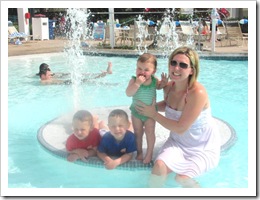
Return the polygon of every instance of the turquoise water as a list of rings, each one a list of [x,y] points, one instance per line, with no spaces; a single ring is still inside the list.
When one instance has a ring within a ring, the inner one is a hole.
[[[73,164],[52,155],[44,150],[38,142],[36,137],[38,129],[47,122],[65,113],[69,112],[74,108],[73,93],[71,85],[52,85],[46,86],[40,85],[39,80],[35,75],[38,71],[39,65],[43,62],[48,63],[53,72],[69,72],[70,68],[62,54],[28,56],[9,58],[8,69],[8,188],[146,188],[148,178],[150,174],[150,170],[137,170],[133,171],[120,169],[110,170]],[[248,182],[248,75],[248,61],[205,60],[201,59],[201,71],[199,80],[207,88],[211,102],[213,115],[226,121],[236,130],[238,140],[228,151],[222,153],[221,159],[218,167],[196,179],[203,188],[248,188]],[[97,107],[120,106],[130,105],[132,99],[125,95],[125,89],[131,76],[135,73],[136,58],[86,56],[84,67],[85,72],[99,72],[106,69],[108,60],[113,63],[113,74],[98,80],[94,83],[81,85],[79,101],[80,108],[91,109]],[[158,58],[158,70],[156,75],[160,76],[161,72],[166,72],[167,60]],[[173,180],[174,173],[167,179],[166,188],[179,187]],[[162,99],[162,93],[158,92],[157,100]]]

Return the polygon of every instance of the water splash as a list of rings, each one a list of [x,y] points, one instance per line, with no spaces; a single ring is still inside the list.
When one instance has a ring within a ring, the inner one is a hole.
[[[176,30],[176,25],[174,20],[175,8],[171,8],[173,9],[167,9],[165,13],[164,14],[163,21],[159,26],[160,30],[156,33],[158,34],[157,39],[158,40],[157,43],[158,50],[160,50],[163,57],[168,57],[173,50],[180,46],[178,33],[177,35]]]
[[[71,82],[73,94],[73,100],[74,110],[78,109],[81,104],[80,100],[80,96],[82,89],[81,82],[82,84],[84,66],[83,66],[85,59],[81,45],[89,36],[91,31],[87,24],[87,21],[90,15],[90,10],[81,8],[68,8],[67,11],[66,19],[69,26],[68,30],[66,34],[68,39],[68,45],[65,50],[67,62],[70,67],[71,71]]]
[[[137,39],[138,37],[139,44],[138,42],[137,47],[139,54],[140,55],[144,53],[147,53],[147,44],[145,44],[145,41],[148,35],[148,25],[146,21],[144,21],[142,16],[140,15],[139,14],[138,19],[136,22],[138,30]]]

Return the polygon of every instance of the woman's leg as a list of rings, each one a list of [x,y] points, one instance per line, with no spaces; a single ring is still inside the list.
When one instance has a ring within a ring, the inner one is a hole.
[[[188,188],[200,188],[200,186],[198,182],[197,182],[193,179],[185,175],[183,175],[177,174],[175,178],[176,182],[177,182],[183,186],[181,187]]]
[[[149,179],[148,186],[153,188],[153,187],[157,188],[159,187],[163,187],[164,184],[166,180],[167,176],[171,171],[162,160],[157,160],[154,165],[153,170],[152,168],[152,173]]]

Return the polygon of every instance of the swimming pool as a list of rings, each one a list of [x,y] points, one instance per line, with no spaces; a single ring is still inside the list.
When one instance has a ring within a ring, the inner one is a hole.
[[[77,165],[56,157],[45,151],[38,142],[36,137],[38,129],[47,122],[57,117],[73,110],[73,93],[71,85],[54,85],[46,86],[40,85],[39,80],[35,75],[40,64],[44,62],[49,64],[53,72],[69,72],[70,68],[62,54],[37,55],[9,58],[8,69],[8,188],[146,188],[150,170],[126,170],[122,169],[108,170],[101,168]],[[207,60],[202,59],[199,80],[207,88],[211,102],[213,115],[226,121],[236,130],[238,140],[229,150],[223,153],[218,167],[196,179],[203,188],[248,188],[248,182],[248,75],[248,61]],[[84,68],[85,72],[98,72],[105,69],[109,60],[113,63],[113,74],[109,75],[90,84],[83,84],[80,90],[80,108],[91,109],[98,107],[123,106],[130,105],[131,99],[124,94],[128,81],[135,71],[136,58],[132,58],[112,56],[86,56]],[[166,59],[159,58],[157,76],[167,69]],[[173,181],[174,173],[168,178],[165,188],[171,188],[181,187]],[[162,92],[158,92],[157,99],[162,99]]]

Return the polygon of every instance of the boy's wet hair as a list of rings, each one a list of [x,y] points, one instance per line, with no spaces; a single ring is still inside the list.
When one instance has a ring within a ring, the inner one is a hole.
[[[152,63],[153,65],[154,63],[155,69],[156,71],[157,67],[157,59],[155,55],[148,53],[143,53],[143,54],[139,56],[137,62],[139,62],[143,63],[148,61]]]
[[[47,71],[51,71],[48,64],[44,63],[42,63],[39,67],[39,73],[37,75],[41,76],[42,74],[46,74]]]
[[[76,120],[83,121],[81,122],[85,121],[88,121],[90,125],[93,125],[93,118],[92,114],[88,111],[84,110],[80,110],[76,112],[73,117],[73,121]]]
[[[128,115],[124,110],[118,109],[114,109],[116,110],[111,111],[108,117],[108,118],[113,117],[118,117],[125,118],[125,120],[129,121],[128,116]]]

